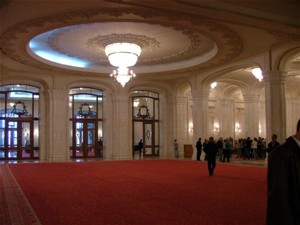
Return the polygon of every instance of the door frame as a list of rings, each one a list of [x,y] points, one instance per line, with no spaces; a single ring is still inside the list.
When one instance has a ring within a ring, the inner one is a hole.
[[[79,119],[73,119],[72,124],[72,129],[73,133],[72,140],[72,145],[71,150],[72,148],[72,153],[71,158],[92,158],[99,157],[100,155],[99,145],[98,138],[98,121],[94,119],[87,119],[81,118]],[[82,131],[83,135],[83,143],[81,146],[77,146],[76,141],[77,136],[76,134],[77,130],[76,125],[78,123],[82,123],[83,125]],[[91,146],[88,143],[88,130],[89,132],[88,124],[90,123],[94,124],[94,137],[92,137],[93,142]],[[76,151],[81,148],[82,153],[82,157],[81,155],[77,156]],[[94,156],[89,156],[89,151],[91,150],[94,149]]]
[[[135,127],[134,124],[135,123],[142,123],[142,130],[143,146],[142,153],[143,157],[156,157],[160,154],[155,152],[155,148],[157,147],[155,144],[155,121],[151,120],[136,120],[134,121],[133,122],[133,128]],[[145,125],[150,124],[151,126],[151,145],[147,145],[146,139],[147,137]],[[151,154],[146,154],[145,148],[151,148]],[[134,156],[137,149],[134,144],[134,146],[132,151],[132,155]],[[134,139],[135,130],[134,128],[133,131],[133,138]],[[133,141],[133,144],[134,142],[134,140]]]
[[[33,121],[35,121],[31,118],[24,118],[20,117],[16,118],[12,117],[10,118],[6,118],[5,121],[5,128],[4,155],[4,159],[34,159],[34,131],[34,126]],[[10,122],[16,122],[17,124],[17,145],[16,147],[8,145],[9,139],[9,130],[10,130],[9,126],[8,126]],[[29,132],[30,134],[29,145],[25,146],[24,147],[22,142],[23,134],[23,130],[22,123],[29,123]],[[14,158],[9,157],[9,151],[11,151],[12,150],[17,150],[17,156],[18,157]],[[23,151],[29,151],[30,156],[28,157],[23,157]]]

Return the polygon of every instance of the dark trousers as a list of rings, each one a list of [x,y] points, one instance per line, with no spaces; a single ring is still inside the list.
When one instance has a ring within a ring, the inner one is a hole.
[[[200,161],[201,155],[202,150],[201,152],[201,150],[197,150],[197,156],[196,157],[197,161]]]
[[[250,160],[250,158],[251,148],[246,148],[248,147],[245,148],[244,161],[246,158]]]
[[[226,158],[228,163],[229,162],[230,154],[230,150],[224,150],[223,153],[223,160],[221,161],[225,162]]]
[[[216,158],[209,158],[207,159],[208,163],[208,167],[209,175],[213,175],[214,170],[216,166]]]

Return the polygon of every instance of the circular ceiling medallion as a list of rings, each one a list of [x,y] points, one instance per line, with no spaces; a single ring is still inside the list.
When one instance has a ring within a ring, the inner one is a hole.
[[[125,34],[117,34],[113,33],[113,34],[101,36],[101,35],[91,39],[87,42],[88,47],[96,51],[104,50],[107,45],[115,43],[132,43],[136,44],[140,46],[143,52],[150,51],[152,51],[159,47],[159,42],[157,41],[153,38],[148,37],[144,35],[137,35],[129,33]]]
[[[106,22],[104,23],[95,23],[75,25],[54,29],[38,35],[31,39],[29,43],[29,53],[36,59],[45,63],[54,63],[63,66],[78,68],[83,68],[87,70],[95,70],[99,71],[100,67],[111,67],[105,54],[104,49],[108,44],[119,42],[135,43],[143,49],[136,66],[140,68],[140,72],[143,71],[143,66],[154,65],[152,66],[164,65],[163,68],[169,70],[172,68],[174,63],[179,64],[181,68],[194,66],[209,60],[217,53],[217,49],[216,45],[213,41],[201,34],[194,31],[171,26],[162,26],[158,24],[137,23],[125,22]],[[160,71],[163,67],[157,67]]]
[[[63,12],[26,21],[16,25],[3,33],[2,38],[2,53],[14,60],[24,64],[47,70],[69,70],[85,72],[92,72],[104,75],[111,72],[112,68],[104,52],[103,46],[114,40],[127,39],[142,46],[142,52],[134,69],[137,73],[155,74],[180,72],[197,71],[228,62],[237,56],[243,49],[243,45],[239,36],[230,29],[207,18],[181,13],[172,12],[167,10],[132,8],[97,8],[95,9],[85,9],[74,11]],[[26,46],[27,51],[19,51]]]

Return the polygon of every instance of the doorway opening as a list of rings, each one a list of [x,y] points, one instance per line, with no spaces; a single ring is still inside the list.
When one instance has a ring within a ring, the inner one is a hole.
[[[146,91],[134,91],[132,94],[133,121],[132,119],[133,127],[133,145],[132,154],[135,158],[139,152],[138,145],[139,141],[142,139],[143,143],[142,156],[145,157],[159,157],[159,96],[157,93]]]
[[[6,85],[0,87],[0,138],[0,160],[18,160],[39,159],[39,88],[26,85],[14,84],[16,85]]]
[[[103,100],[102,91],[94,89],[88,88],[74,88],[70,90],[69,100],[70,114],[70,131],[71,135],[70,146],[70,158],[103,158],[104,153],[103,149],[102,114]]]

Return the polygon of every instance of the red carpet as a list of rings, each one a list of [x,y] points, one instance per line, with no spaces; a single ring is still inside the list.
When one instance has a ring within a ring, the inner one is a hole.
[[[265,167],[243,166],[224,164],[218,164],[213,177],[208,177],[207,164],[203,162],[174,160],[134,160],[132,161],[109,161],[70,163],[41,163],[13,164],[9,166],[16,178],[37,216],[43,225],[80,225],[136,225],[150,224],[157,225],[234,225],[265,225],[266,199],[266,177],[267,171]]]

